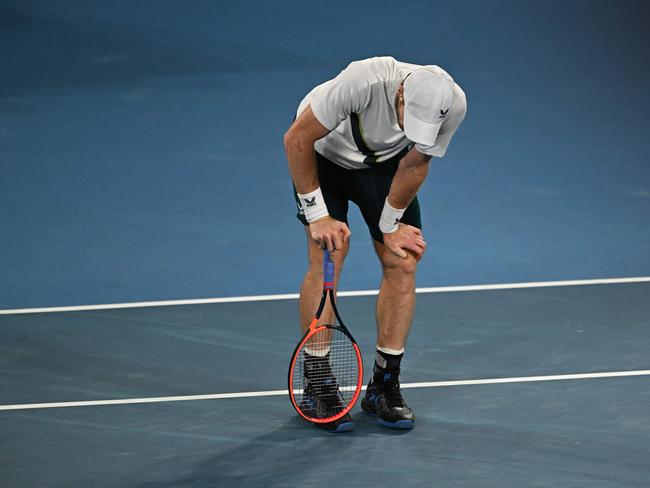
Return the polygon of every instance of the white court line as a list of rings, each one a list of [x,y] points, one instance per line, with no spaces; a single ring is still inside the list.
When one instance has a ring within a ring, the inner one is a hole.
[[[89,305],[31,308],[7,309],[0,310],[0,315],[6,315],[97,310],[123,309],[185,305],[224,303],[270,301],[296,299],[300,296],[296,293],[286,294],[245,296],[158,301],[136,302]],[[650,276],[640,277],[572,280],[492,284],[416,288],[416,294],[473,291],[515,289],[549,287],[636,283],[650,282]],[[356,291],[339,291],[337,297],[349,297],[372,296],[378,294],[378,290],[360,290]]]
[[[272,390],[266,391],[242,392],[181,396],[158,397],[123,399],[88,401],[0,405],[0,411],[6,411],[96,406],[153,403],[242,398],[274,396],[286,395],[288,390]],[[425,388],[512,383],[588,379],[619,377],[650,376],[650,370],[637,370],[633,371],[603,372],[556,375],[482,379],[411,383],[402,384],[401,388]]]

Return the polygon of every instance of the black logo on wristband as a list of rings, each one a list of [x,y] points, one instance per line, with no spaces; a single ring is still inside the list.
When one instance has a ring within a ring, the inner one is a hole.
[[[304,200],[306,204],[307,207],[311,207],[316,206],[316,197],[314,197],[311,199],[305,198]]]

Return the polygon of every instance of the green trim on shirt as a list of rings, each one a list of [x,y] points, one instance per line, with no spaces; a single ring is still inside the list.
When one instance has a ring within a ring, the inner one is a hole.
[[[364,164],[371,166],[376,165],[378,157],[367,145],[364,138],[363,131],[358,113],[355,112],[350,115],[352,134],[357,147],[361,153],[365,155]]]

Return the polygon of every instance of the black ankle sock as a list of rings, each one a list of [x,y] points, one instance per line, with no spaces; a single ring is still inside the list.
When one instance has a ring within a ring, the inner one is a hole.
[[[373,376],[372,383],[377,384],[391,383],[397,381],[400,369],[401,360],[404,354],[394,355],[390,354],[377,350],[377,352],[373,372]]]
[[[304,364],[305,368],[305,372],[306,376],[318,377],[322,377],[326,375],[331,375],[331,370],[329,362],[329,352],[324,356],[319,356],[311,355],[304,351],[305,362]]]

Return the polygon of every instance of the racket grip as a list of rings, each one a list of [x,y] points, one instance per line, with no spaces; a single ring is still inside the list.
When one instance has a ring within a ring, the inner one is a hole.
[[[331,258],[329,250],[324,250],[323,265],[324,274],[324,278],[323,289],[333,289],[334,285],[334,264]]]

